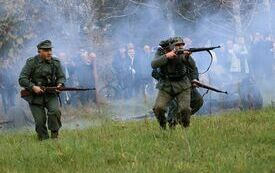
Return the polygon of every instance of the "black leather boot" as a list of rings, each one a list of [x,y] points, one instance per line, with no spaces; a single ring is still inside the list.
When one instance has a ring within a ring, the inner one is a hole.
[[[154,110],[155,115],[158,121],[161,128],[165,130],[166,129],[166,125],[167,121],[165,115],[165,111],[161,110]]]

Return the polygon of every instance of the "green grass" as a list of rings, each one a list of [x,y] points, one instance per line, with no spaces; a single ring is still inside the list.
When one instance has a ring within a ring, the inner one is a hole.
[[[29,173],[34,172],[131,172],[217,172],[253,172],[258,173],[275,171],[275,155],[274,151],[275,143],[275,111],[271,109],[266,109],[262,111],[241,112],[227,113],[222,116],[200,117],[193,117],[191,127],[186,131],[179,127],[174,130],[168,130],[164,131],[160,130],[156,122],[147,120],[136,122],[117,122],[107,121],[102,123],[102,126],[81,130],[62,130],[60,140],[49,140],[40,142],[36,140],[34,132],[28,133],[0,133],[0,172],[25,172]]]

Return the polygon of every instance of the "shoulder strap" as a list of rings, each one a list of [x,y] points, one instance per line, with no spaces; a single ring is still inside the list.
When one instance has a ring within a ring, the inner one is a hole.
[[[54,62],[52,62],[51,69],[51,73],[52,71],[51,76],[51,85],[54,86],[56,85],[56,75],[55,77],[56,70]]]
[[[37,54],[34,58],[34,65],[31,70],[31,78],[32,76],[32,75],[34,72],[39,63],[38,55]]]

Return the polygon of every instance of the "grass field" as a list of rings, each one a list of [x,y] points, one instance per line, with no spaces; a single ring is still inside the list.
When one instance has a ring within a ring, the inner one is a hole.
[[[13,172],[41,172],[142,172],[220,172],[252,172],[259,173],[266,172],[271,173],[275,172],[275,110],[270,109],[266,109],[261,111],[241,112],[226,113],[221,116],[201,117],[193,117],[190,129],[184,130],[178,126],[175,130],[160,130],[156,121],[147,120],[136,122],[113,122],[110,120],[106,120],[99,126],[81,130],[62,130],[61,135],[59,140],[49,140],[41,142],[37,141],[34,132],[29,133],[23,132],[15,133],[6,132],[0,134],[0,173]]]

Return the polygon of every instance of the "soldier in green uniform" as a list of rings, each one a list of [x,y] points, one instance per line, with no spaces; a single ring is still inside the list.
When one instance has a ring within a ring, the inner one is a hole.
[[[44,92],[41,86],[48,87],[53,86],[62,87],[65,82],[65,76],[62,70],[60,61],[57,59],[52,57],[52,45],[50,40],[45,40],[37,45],[38,51],[38,55],[35,56],[28,59],[21,72],[19,78],[19,82],[20,86],[30,91],[31,95],[24,98],[28,103],[35,121],[35,129],[37,133],[39,140],[49,139],[48,128],[51,132],[51,138],[58,138],[58,132],[61,126],[61,113],[59,109],[58,95],[58,91],[51,93]]]
[[[191,110],[191,115],[195,114],[202,106],[204,101],[203,102],[203,97],[201,95],[195,87],[192,87],[191,94],[191,100],[190,104]],[[167,119],[170,128],[174,128],[177,123],[177,119],[176,114],[178,110],[178,103],[176,99],[173,99],[169,105]]]
[[[184,43],[181,37],[174,37],[160,43],[160,47],[159,47],[151,64],[153,69],[159,69],[160,74],[160,78],[158,82],[157,87],[159,90],[153,110],[161,128],[165,129],[167,120],[165,114],[167,107],[172,100],[176,99],[178,104],[177,117],[179,123],[184,127],[188,127],[190,123],[191,107],[190,109],[191,93],[191,82],[188,75],[188,67],[190,63],[190,52],[184,51]],[[192,75],[191,78],[196,79],[195,75]],[[195,63],[193,60],[194,65],[195,67]]]
[[[193,86],[191,89],[191,100],[190,104],[191,110],[191,115],[195,114],[202,106],[203,104],[203,98],[196,88],[196,87]],[[168,110],[167,120],[169,124],[169,127],[174,128],[177,123],[177,117],[176,117],[178,110],[178,103],[176,98],[170,102]],[[198,70],[196,66],[196,64],[193,58],[190,56],[188,59],[186,66],[187,68],[187,75],[191,83],[193,79],[199,80],[199,75]],[[154,69],[152,73],[152,75],[156,80],[160,80],[161,76],[160,70],[158,69]],[[163,49],[167,49],[164,47],[167,47],[169,42],[173,42],[173,39],[167,39],[169,40],[162,41],[161,46]]]
[[[203,98],[194,85],[193,87],[192,85],[191,92],[191,100],[190,104],[191,110],[191,115],[195,114],[202,106],[203,104]],[[173,128],[177,123],[176,114],[178,110],[178,103],[176,99],[174,99],[169,105],[168,113],[167,118],[169,125],[169,127]],[[199,75],[198,70],[195,63],[194,59],[190,56],[188,59],[187,68],[187,74],[190,81],[195,80],[193,79],[199,80]]]

